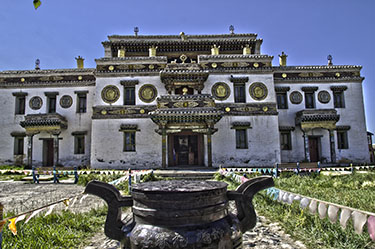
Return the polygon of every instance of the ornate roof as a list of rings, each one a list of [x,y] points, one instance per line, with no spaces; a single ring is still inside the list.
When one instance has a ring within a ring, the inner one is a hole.
[[[66,129],[67,127],[67,122],[66,118],[56,113],[52,113],[54,114],[29,114],[25,116],[25,120],[20,122],[20,125],[26,129],[34,127],[38,127],[49,126],[53,127],[57,126],[62,129]]]
[[[303,110],[296,113],[296,124],[299,124],[303,122],[310,122],[329,121],[335,121],[335,122],[339,121],[340,117],[335,109],[315,109],[309,110],[311,109],[307,110]]]
[[[197,108],[176,108],[158,109],[154,111],[149,113],[153,121],[158,124],[163,121],[170,123],[182,123],[201,122],[205,122],[209,120],[213,121],[215,123],[221,119],[223,112],[215,108],[209,107],[199,107]]]

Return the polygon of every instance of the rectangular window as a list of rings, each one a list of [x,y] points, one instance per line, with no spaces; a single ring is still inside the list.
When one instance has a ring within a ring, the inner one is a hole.
[[[338,149],[347,149],[349,148],[348,144],[348,140],[347,131],[337,131],[337,139]]]
[[[16,96],[16,101],[15,114],[25,114],[25,104],[26,100],[25,102],[26,97],[24,96]]]
[[[335,92],[333,93],[334,99],[334,108],[345,108],[344,96],[344,92],[343,91],[341,92]]]
[[[24,137],[14,137],[14,155],[23,155],[24,153]]]
[[[124,146],[123,151],[136,151],[135,131],[125,131],[124,134]]]
[[[135,105],[135,87],[132,87],[128,86],[130,87],[124,87],[124,105]]]
[[[315,99],[314,92],[305,92],[305,107],[308,108],[315,108]]]
[[[280,132],[280,142],[281,150],[290,150],[292,149],[291,138],[291,132],[289,131],[282,131],[284,132]]]
[[[78,94],[77,97],[78,102],[77,107],[77,113],[86,113],[87,109],[87,99],[86,94]]]
[[[287,94],[286,92],[279,92],[281,93],[277,93],[277,105],[278,109],[288,109]]]
[[[74,136],[74,154],[85,154],[85,136],[83,135],[78,135]]]
[[[56,113],[56,96],[48,96],[47,99],[47,103],[48,113]]]
[[[237,129],[235,130],[236,134],[236,149],[246,149],[248,148],[247,133],[247,129]]]
[[[245,84],[234,84],[234,99],[235,103],[244,103],[246,102],[245,91]]]

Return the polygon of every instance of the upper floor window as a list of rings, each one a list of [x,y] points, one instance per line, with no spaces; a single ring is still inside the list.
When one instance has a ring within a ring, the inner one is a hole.
[[[87,133],[87,131],[76,131],[78,132],[73,132],[72,134],[74,137],[74,154],[85,154],[85,136]]]
[[[45,94],[47,98],[47,113],[56,113],[56,105],[58,92],[45,92]]]
[[[245,103],[246,101],[245,88],[245,84],[234,84],[234,102],[237,103]]]
[[[128,86],[124,87],[124,105],[135,105],[135,87],[133,86]]]
[[[279,92],[275,95],[277,95],[277,108],[280,109],[288,109],[288,104],[287,93],[285,92]]]
[[[335,92],[333,93],[334,101],[334,108],[345,108],[344,93],[343,91],[339,92]]]
[[[77,95],[77,113],[86,113],[87,111],[87,95],[88,91],[75,91],[75,92]]]
[[[308,108],[315,108],[315,96],[314,92],[305,92],[305,107]]]
[[[19,114],[21,115],[25,114],[26,99],[27,93],[21,92],[16,92],[12,95],[15,96],[15,114]]]

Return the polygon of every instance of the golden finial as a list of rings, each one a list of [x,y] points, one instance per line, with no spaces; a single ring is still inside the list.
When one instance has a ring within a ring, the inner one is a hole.
[[[215,43],[211,48],[211,55],[219,55],[219,50],[220,46],[217,46]]]
[[[279,55],[279,62],[280,66],[286,66],[287,62],[287,58],[288,54],[287,56],[283,51],[281,55]]]

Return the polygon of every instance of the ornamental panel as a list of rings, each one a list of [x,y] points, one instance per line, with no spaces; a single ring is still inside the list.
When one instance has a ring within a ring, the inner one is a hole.
[[[42,107],[43,103],[42,99],[38,96],[34,96],[36,97],[32,97],[29,102],[29,105],[32,110],[38,110]]]
[[[230,95],[231,92],[229,87],[226,83],[222,82],[216,82],[211,89],[211,92],[215,99],[220,100],[222,101],[227,99]]]
[[[60,102],[60,106],[63,108],[67,108],[71,107],[73,102],[72,97],[68,95],[65,95],[61,97]]]
[[[297,91],[293,91],[290,95],[290,100],[292,104],[300,104],[302,101],[303,97],[301,93]]]
[[[257,83],[252,83],[250,87],[249,86],[249,91],[250,95],[254,100],[258,100],[258,101],[262,100],[266,98],[268,94],[268,91],[266,85],[260,82],[255,82]]]
[[[118,88],[116,86],[112,85],[107,85],[109,86],[104,87],[102,91],[101,92],[101,96],[104,102],[111,104],[116,102],[119,98],[120,96],[120,92]]]
[[[138,93],[140,99],[144,102],[149,103],[153,101],[154,101],[157,96],[157,90],[154,85],[148,84],[146,84],[141,87]]]
[[[322,104],[326,104],[330,101],[331,97],[329,93],[327,91],[323,90],[324,91],[320,91],[318,94],[318,98],[319,102],[324,103]]]

